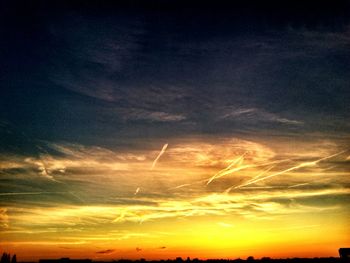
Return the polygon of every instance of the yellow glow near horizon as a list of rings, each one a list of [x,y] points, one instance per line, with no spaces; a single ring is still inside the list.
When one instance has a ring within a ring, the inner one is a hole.
[[[4,250],[17,254],[21,260],[34,260],[47,257],[62,257],[102,259],[135,258],[160,259],[177,257],[230,258],[253,256],[287,257],[292,256],[336,256],[337,248],[350,243],[348,226],[349,212],[347,206],[350,194],[347,152],[341,152],[341,147],[327,142],[319,144],[300,142],[297,152],[287,152],[285,143],[276,143],[271,146],[252,141],[233,139],[222,139],[220,145],[209,139],[201,140],[197,139],[169,142],[155,166],[151,165],[159,154],[159,149],[139,151],[127,153],[108,150],[100,147],[85,147],[77,145],[51,145],[64,154],[59,157],[47,155],[37,157],[5,156],[0,163],[1,167],[18,167],[28,172],[22,175],[47,185],[48,191],[29,191],[2,193],[2,198],[8,198],[9,202],[0,210],[1,236],[0,245]]]

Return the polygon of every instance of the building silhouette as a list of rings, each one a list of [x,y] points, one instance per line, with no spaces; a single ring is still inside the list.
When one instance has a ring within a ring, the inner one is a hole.
[[[340,258],[346,259],[350,259],[350,248],[340,248],[339,250],[339,254]]]

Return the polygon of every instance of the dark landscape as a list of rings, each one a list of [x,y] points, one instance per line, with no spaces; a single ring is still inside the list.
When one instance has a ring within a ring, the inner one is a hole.
[[[310,263],[342,263],[350,262],[350,248],[340,248],[339,251],[339,257],[309,258],[293,258],[275,259],[268,257],[263,257],[256,260],[252,255],[245,259],[238,258],[234,259],[210,259],[204,260],[196,258],[191,259],[189,256],[185,260],[181,257],[177,257],[176,259],[158,260],[147,260],[142,258],[137,260],[121,259],[112,260],[108,261],[103,261],[87,259],[72,259],[68,258],[52,259],[40,259],[38,263],[105,263],[109,262],[118,263],[181,263],[243,263],[245,262],[250,263],[254,262],[259,263]],[[11,256],[11,255],[7,253],[3,253],[1,260],[1,263],[17,263],[16,255]],[[35,261],[30,262],[20,261],[18,263],[34,263]]]

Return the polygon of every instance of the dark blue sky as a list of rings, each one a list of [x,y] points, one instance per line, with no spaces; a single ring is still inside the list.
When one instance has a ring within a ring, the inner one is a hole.
[[[239,1],[235,4],[224,1],[207,2],[165,1],[108,3],[79,3],[57,2],[12,3],[5,1],[2,8],[1,43],[1,125],[2,132],[12,131],[10,138],[20,136],[19,131],[34,140],[61,140],[93,144],[107,144],[110,136],[124,138],[181,136],[185,134],[258,133],[296,134],[307,133],[345,134],[349,132],[349,107],[350,103],[349,78],[350,67],[349,2],[310,1],[307,5],[288,1],[284,4],[273,1]],[[6,140],[1,143],[9,146]]]

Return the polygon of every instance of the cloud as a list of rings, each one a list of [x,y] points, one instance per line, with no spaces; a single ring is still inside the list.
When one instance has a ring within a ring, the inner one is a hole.
[[[229,165],[241,155],[245,154],[245,159],[251,162],[262,162],[274,158],[275,154],[273,150],[266,145],[252,141],[239,139],[240,138],[221,138],[219,141],[211,140],[203,141],[199,139],[195,139],[191,142],[184,141],[179,144],[172,144],[172,148],[167,151],[169,156],[175,161],[182,163],[189,163],[193,166],[206,167],[215,167],[222,166],[226,167]]]
[[[237,117],[243,115],[250,115],[250,114],[255,112],[258,110],[254,108],[238,108],[240,109],[235,109],[231,111],[228,112],[221,117],[222,118],[226,118]]]
[[[163,14],[155,15],[127,12],[123,8],[115,15],[89,16],[86,12],[66,13],[65,19],[48,16],[37,26],[21,30],[34,37],[10,38],[4,44],[10,48],[3,63],[8,66],[3,83],[11,83],[0,98],[0,131],[2,140],[0,144],[0,234],[1,246],[8,244],[56,246],[62,244],[91,248],[92,255],[113,253],[113,248],[127,247],[133,254],[137,245],[146,252],[155,251],[157,242],[167,240],[166,246],[178,249],[182,246],[177,239],[203,245],[222,244],[230,246],[255,237],[249,241],[272,240],[267,232],[262,235],[243,233],[241,240],[233,241],[243,229],[262,231],[266,220],[280,224],[284,219],[292,229],[309,220],[329,222],[334,231],[343,227],[349,212],[349,152],[317,163],[322,158],[342,150],[349,142],[349,61],[349,27],[329,26],[327,21],[316,26],[304,27],[266,24],[245,34],[245,30],[258,20],[242,19],[249,23],[232,23],[220,15],[214,15],[209,27],[202,14],[192,16],[189,28],[187,19],[173,19]],[[176,237],[159,233],[159,229],[180,235]],[[171,147],[158,150],[166,141]],[[16,61],[22,61],[21,67],[14,67]],[[155,166],[161,154],[161,165]],[[18,40],[31,42],[18,45]]]
[[[138,237],[153,238],[153,233],[127,232],[110,232],[111,229],[129,229],[133,224],[158,223],[175,220],[186,220],[191,217],[210,218],[220,222],[231,223],[230,218],[243,218],[249,220],[273,220],[280,216],[314,213],[328,213],[333,210],[340,214],[344,213],[349,192],[349,179],[345,169],[347,152],[325,159],[341,148],[336,142],[328,141],[321,142],[293,141],[293,152],[288,144],[264,144],[257,141],[229,138],[195,137],[188,137],[181,140],[168,139],[171,146],[162,158],[162,166],[150,171],[149,166],[154,159],[154,146],[112,150],[101,147],[65,143],[47,144],[55,153],[40,154],[41,157],[4,155],[2,159],[2,174],[0,199],[6,208],[1,214],[1,225],[8,231],[17,231],[31,235],[40,229],[54,233],[65,231],[70,239],[66,242],[84,242],[133,239]],[[44,178],[37,169],[39,159],[44,162],[49,174],[61,182],[59,183]],[[236,169],[235,165],[246,168],[218,177],[207,186],[208,179],[220,171],[225,172]],[[252,187],[247,186],[224,192],[227,187],[241,185],[249,181]],[[311,162],[315,164],[287,171],[292,167]],[[142,194],[134,194],[137,188],[142,189]],[[323,204],[320,200],[334,200]],[[100,231],[108,231],[108,234],[100,235]],[[283,173],[283,176],[274,176]],[[15,162],[15,168],[11,168]]]
[[[0,208],[0,229],[4,230],[5,229],[9,228],[9,218],[7,213],[7,209],[5,208]]]
[[[119,74],[136,62],[134,59],[142,48],[139,41],[146,32],[142,22],[137,19],[129,20],[120,17],[114,21],[114,26],[110,26],[110,23],[106,21],[98,21],[102,22],[104,30],[100,30],[96,28],[96,21],[79,16],[67,16],[65,21],[56,21],[50,27],[50,36],[58,40],[63,40],[64,45],[60,45],[60,58],[50,62],[60,71],[51,72],[50,75],[52,81],[62,87],[82,95],[101,100],[109,103],[118,101],[123,98],[123,92],[120,87],[111,76]],[[89,37],[92,31],[95,37]],[[79,67],[77,63],[85,66]],[[73,59],[74,63],[68,63]]]
[[[111,249],[106,249],[108,250],[103,250],[95,252],[98,254],[111,254],[115,252],[117,250]]]
[[[122,116],[121,117],[126,120],[144,120],[154,122],[177,122],[181,121],[186,120],[186,116],[185,116],[181,114],[174,114],[165,112],[157,111],[153,111],[141,109],[131,108],[133,109],[124,109],[120,110]]]
[[[277,122],[282,123],[293,125],[300,125],[304,123],[301,121],[293,120],[284,118],[280,118],[276,117],[278,118],[272,118],[269,120],[273,121],[273,120]]]
[[[40,174],[41,175],[46,178],[50,180],[56,181],[52,175],[51,174],[51,170],[48,170],[43,160],[39,158],[39,159],[26,158],[25,161],[26,162],[30,164],[31,164],[35,165],[38,169]],[[60,167],[55,167],[56,169],[54,170],[57,170],[61,172],[64,172],[65,168],[64,166],[58,166]]]
[[[263,109],[257,108],[241,108],[227,107],[222,109],[223,111],[222,115],[220,117],[221,119],[230,120],[237,120],[248,123],[251,122],[272,122],[291,125],[301,125],[304,123],[301,121],[295,120],[282,117],[277,114],[269,112]]]
[[[11,222],[12,227],[19,227],[25,229],[35,227],[45,229],[50,229],[55,228],[59,231],[69,228],[80,229],[82,232],[86,228],[98,225],[102,228],[110,227],[127,222],[132,222],[137,223],[172,218],[185,218],[191,216],[231,216],[236,215],[251,218],[260,215],[282,215],[300,213],[319,212],[331,210],[343,211],[341,204],[330,206],[323,206],[321,202],[315,206],[304,202],[310,198],[317,200],[321,197],[328,197],[333,199],[337,197],[346,196],[350,195],[350,190],[343,188],[333,188],[335,189],[297,190],[299,189],[287,190],[283,189],[271,191],[259,190],[255,190],[254,193],[241,191],[230,194],[204,194],[200,196],[191,198],[173,200],[161,199],[157,199],[158,206],[138,205],[138,204],[126,206],[71,206],[42,209],[32,208],[16,208],[12,207],[7,210],[11,215]],[[132,232],[129,234],[118,233],[114,236],[105,235],[95,238],[107,240],[113,238],[123,239],[140,235]],[[82,236],[81,241],[91,240],[90,236],[85,238]],[[290,200],[294,200],[291,207]]]
[[[2,157],[0,164],[4,173],[3,178],[17,183],[4,184],[3,194],[20,193],[34,196],[26,200],[37,199],[33,193],[39,193],[58,198],[57,193],[68,200],[90,200],[95,202],[103,199],[113,203],[136,203],[139,199],[135,197],[136,188],[142,189],[142,196],[175,194],[186,189],[190,195],[203,191],[204,182],[221,170],[220,180],[216,180],[206,189],[210,191],[216,190],[223,191],[230,186],[248,182],[267,169],[272,169],[266,176],[289,168],[304,162],[309,162],[331,154],[339,149],[338,144],[330,141],[306,142],[301,141],[298,145],[299,152],[290,151],[289,145],[282,144],[277,147],[272,147],[258,142],[240,139],[222,138],[217,142],[211,138],[189,137],[182,140],[170,140],[172,147],[167,150],[167,154],[162,157],[162,165],[156,170],[149,170],[149,164],[154,160],[155,152],[148,145],[143,148],[110,150],[102,147],[63,143],[57,144],[48,143],[48,147],[55,151],[40,154],[39,157],[6,155]],[[301,172],[307,172],[311,174],[318,174],[324,178],[337,175],[337,183],[346,181],[342,171],[339,167],[345,166],[347,162],[337,163],[338,158],[333,160],[328,160],[312,167],[302,167]],[[290,181],[289,186],[294,184],[303,183],[297,177],[298,172],[294,170],[286,173]],[[244,154],[243,163],[236,167],[223,171],[237,160]],[[43,184],[42,179],[49,179],[52,183]],[[146,176],[137,178],[138,173]],[[172,189],[170,194],[164,189]],[[281,181],[284,177],[272,181]]]
[[[166,249],[168,247],[162,246],[160,247],[157,248],[159,249]]]

